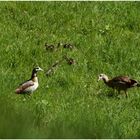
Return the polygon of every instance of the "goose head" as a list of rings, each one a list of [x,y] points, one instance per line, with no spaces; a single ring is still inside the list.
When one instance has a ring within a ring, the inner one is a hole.
[[[98,81],[102,80],[106,82],[110,81],[109,80],[108,76],[104,74],[100,74],[98,78]]]
[[[36,66],[33,70],[33,73],[37,73],[39,71],[43,71],[43,69],[42,69],[38,66],[37,68]]]

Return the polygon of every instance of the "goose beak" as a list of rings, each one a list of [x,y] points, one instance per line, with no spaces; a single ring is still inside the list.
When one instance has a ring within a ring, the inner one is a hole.
[[[40,68],[37,70],[41,71],[45,71],[39,67]]]
[[[101,79],[101,78],[100,76],[97,81],[98,83]]]

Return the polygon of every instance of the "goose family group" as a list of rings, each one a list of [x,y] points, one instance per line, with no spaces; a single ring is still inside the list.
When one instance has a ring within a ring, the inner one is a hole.
[[[131,79],[130,77],[126,76],[118,76],[111,79],[109,79],[107,75],[103,74],[100,74],[99,77],[98,81],[103,80],[105,84],[109,87],[113,88],[113,89],[118,91],[118,96],[122,90],[123,91],[124,91],[126,98],[128,97],[127,91],[129,88],[136,87],[140,87],[140,85],[137,80]],[[30,79],[19,85],[19,87],[14,91],[18,94],[25,94],[23,95],[27,94],[30,95],[32,93],[37,89],[39,85],[38,82],[37,72],[39,71],[43,71],[44,70],[39,67],[35,67],[32,71],[32,74]]]

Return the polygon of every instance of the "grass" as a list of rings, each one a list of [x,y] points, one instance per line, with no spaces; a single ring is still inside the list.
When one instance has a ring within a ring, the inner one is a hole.
[[[139,63],[140,59],[139,54],[140,38],[140,21],[139,2],[0,2],[0,31],[1,35],[0,42],[1,45],[0,50],[0,76],[1,74],[0,83],[1,87],[0,102],[0,138],[140,138],[140,96],[138,87],[130,90],[128,100],[122,95],[120,100],[106,95],[113,91],[105,86],[103,82],[97,83],[98,74],[104,73],[111,77],[118,75],[128,75],[140,81],[140,67]],[[46,71],[55,61],[61,59],[65,53],[69,56],[75,59],[77,63],[70,66],[65,63],[61,64],[52,76],[46,77],[44,73],[38,73],[40,86],[29,100],[24,100],[24,97],[13,93],[18,84],[30,77],[32,68],[38,65]],[[45,45],[46,41],[50,44],[65,43],[71,43],[77,47],[73,51],[61,49],[55,52],[50,52],[45,50]]]

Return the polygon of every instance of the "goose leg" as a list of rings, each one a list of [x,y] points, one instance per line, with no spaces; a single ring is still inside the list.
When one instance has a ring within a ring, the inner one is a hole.
[[[120,99],[120,96],[119,96],[121,92],[119,89],[118,92],[117,98]]]
[[[114,89],[114,95],[117,99],[121,99],[119,97],[120,91],[118,89]]]
[[[118,95],[120,95],[120,90],[118,90]]]
[[[24,94],[24,100],[27,100],[31,98],[31,95],[29,94]]]
[[[117,96],[118,96],[117,89],[114,89],[114,95]]]
[[[128,98],[128,94],[126,90],[125,89],[125,94],[126,98]]]

